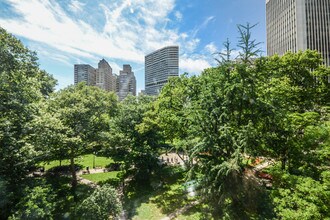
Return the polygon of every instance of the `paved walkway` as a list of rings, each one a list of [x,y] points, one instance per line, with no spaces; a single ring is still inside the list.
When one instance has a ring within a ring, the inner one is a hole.
[[[185,155],[180,154],[180,156],[176,153],[166,153],[168,154],[163,154],[159,156],[159,160],[163,163],[165,163],[171,165],[184,165],[184,162],[181,158],[185,159],[184,160],[188,160],[188,156],[183,156]]]
[[[108,171],[103,168],[96,168],[94,169],[89,169],[89,171],[85,170],[87,169],[77,171],[76,173],[77,175],[90,174],[101,173],[106,172]]]
[[[275,162],[274,160],[265,159],[265,160],[260,163],[253,168],[254,171],[260,171],[266,168]]]
[[[105,173],[105,169],[101,168],[96,168],[94,169],[89,169],[89,173],[87,170],[81,170],[76,172],[78,182],[80,182],[80,183],[88,185],[94,188],[96,188],[98,185],[94,182],[89,180],[82,177],[81,175],[86,174]]]

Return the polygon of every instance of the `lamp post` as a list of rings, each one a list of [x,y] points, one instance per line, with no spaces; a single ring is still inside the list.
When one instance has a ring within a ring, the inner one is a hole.
[[[93,169],[95,169],[95,150],[93,153]]]

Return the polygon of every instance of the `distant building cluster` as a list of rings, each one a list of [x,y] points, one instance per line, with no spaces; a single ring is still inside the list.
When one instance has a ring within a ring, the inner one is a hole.
[[[122,71],[120,69],[119,75],[113,74],[112,69],[108,62],[104,59],[99,61],[97,69],[87,64],[74,64],[74,83],[77,84],[80,82],[86,82],[87,85],[96,86],[104,90],[114,92],[119,96],[119,100],[123,100],[129,94],[136,96],[136,79],[130,65],[124,63]],[[145,56],[145,90],[141,90],[140,94],[154,95],[158,95],[162,88],[168,81],[169,77],[179,76],[179,46],[168,46],[155,51]]]
[[[136,79],[132,70],[131,66],[127,64],[123,65],[123,70],[121,70],[119,75],[113,74],[112,69],[108,62],[104,59],[98,62],[98,67],[97,69],[87,64],[74,64],[74,83],[76,84],[80,82],[86,82],[86,84],[92,86],[96,86],[104,90],[109,91],[115,92],[118,96],[121,101],[129,94],[136,96]]]

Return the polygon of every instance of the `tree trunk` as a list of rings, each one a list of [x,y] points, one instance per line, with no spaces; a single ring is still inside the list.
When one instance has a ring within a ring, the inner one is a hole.
[[[72,187],[76,187],[77,185],[77,179],[76,172],[75,168],[74,159],[72,156],[70,159],[70,165],[72,177]]]
[[[282,150],[281,165],[281,169],[284,170],[285,170],[287,161],[288,159],[287,154],[287,150],[285,149],[283,150]]]
[[[287,156],[283,156],[281,162],[281,169],[284,170],[285,170],[287,158],[285,157]]]
[[[72,191],[74,198],[75,201],[76,199],[76,193],[75,193],[77,185],[77,179],[75,167],[74,158],[75,158],[74,155],[74,151],[71,147],[70,163],[70,167],[72,178],[72,184],[71,182],[72,187]]]

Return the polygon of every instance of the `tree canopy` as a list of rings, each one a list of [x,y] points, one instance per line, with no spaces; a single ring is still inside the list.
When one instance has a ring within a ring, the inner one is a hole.
[[[20,188],[19,186],[28,173],[30,168],[35,165],[34,158],[40,154],[35,148],[34,144],[28,141],[30,134],[30,122],[39,114],[38,109],[38,103],[43,101],[53,92],[56,81],[53,77],[44,71],[39,69],[36,54],[27,48],[18,40],[12,35],[7,33],[4,29],[0,28],[0,110],[1,114],[0,119],[0,179],[7,184],[8,194],[17,195]],[[7,207],[0,207],[1,214],[6,213]]]

